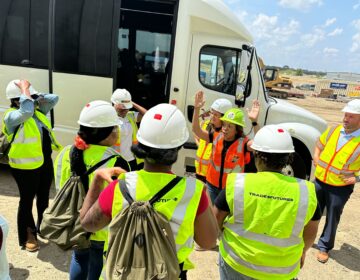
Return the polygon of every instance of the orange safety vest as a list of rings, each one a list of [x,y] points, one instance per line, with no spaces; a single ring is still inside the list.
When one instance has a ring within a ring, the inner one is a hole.
[[[212,150],[212,143],[206,142],[205,140],[201,139],[200,138],[196,155],[195,162],[196,174],[206,177],[206,176],[208,169],[209,161],[211,156]],[[204,130],[206,130],[209,124],[209,120],[208,120],[203,123],[202,128]],[[214,131],[213,135],[214,139],[216,138],[219,133],[219,132]]]
[[[246,144],[248,141],[248,137],[242,138],[238,138],[235,142],[231,144],[226,153],[224,162],[222,178],[220,178],[221,162],[221,154],[223,149],[224,137],[220,132],[213,142],[213,146],[212,153],[210,161],[206,178],[207,182],[216,187],[220,188],[220,179],[222,188],[224,188],[226,184],[226,179],[228,174],[233,173],[243,173],[245,165],[250,162],[250,153],[246,151],[246,155],[244,149]]]
[[[342,177],[355,176],[359,173],[360,167],[360,137],[354,137],[337,151],[337,144],[339,139],[342,126],[340,124],[339,126],[330,128],[322,135],[317,143],[318,147],[323,148],[315,171],[315,177],[319,180],[327,184],[334,186],[343,186],[348,185],[343,181]]]

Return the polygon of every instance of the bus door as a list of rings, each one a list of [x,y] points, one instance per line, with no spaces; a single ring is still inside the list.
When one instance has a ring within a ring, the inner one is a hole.
[[[123,0],[121,3],[117,46],[118,50],[117,63],[117,70],[115,80],[115,88],[125,88],[132,94],[133,101],[146,108],[150,108],[160,103],[167,103],[169,100],[169,85],[167,81],[170,81],[171,69],[175,24],[176,17],[174,16],[177,9],[177,5],[175,1],[153,1]]]

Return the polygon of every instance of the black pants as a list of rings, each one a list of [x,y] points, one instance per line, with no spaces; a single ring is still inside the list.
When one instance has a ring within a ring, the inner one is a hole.
[[[316,192],[319,204],[322,212],[323,212],[325,207],[327,212],[326,215],[326,220],[324,228],[320,238],[318,242],[318,248],[322,251],[328,252],[333,249],[335,241],[336,232],[340,219],[342,213],[345,205],[353,191],[354,185],[350,185],[341,187],[337,187],[328,185],[316,179],[315,182]]]
[[[12,174],[17,184],[19,190],[20,198],[18,209],[17,218],[18,235],[19,245],[22,246],[27,242],[27,228],[29,227],[35,235],[36,231],[39,230],[43,215],[44,210],[48,207],[49,195],[50,188],[54,175],[52,159],[50,158],[45,160],[43,165],[39,168],[31,170],[26,170],[11,168]],[[38,218],[36,227],[32,212],[33,201],[36,195],[36,203]]]

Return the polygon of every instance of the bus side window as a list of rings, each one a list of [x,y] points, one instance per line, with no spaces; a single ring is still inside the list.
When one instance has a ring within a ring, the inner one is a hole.
[[[87,0],[81,1],[63,0],[61,1],[56,1],[55,34],[55,48],[54,67],[56,71],[99,76],[111,77],[112,25],[112,1],[100,0]]]
[[[9,65],[22,66],[26,61],[26,65],[36,68],[47,68],[48,64],[48,28],[49,0],[5,0],[1,1],[0,18],[0,63]]]
[[[202,85],[207,88],[227,94],[231,95],[235,94],[236,83],[238,79],[239,73],[236,68],[236,66],[239,70],[240,60],[240,50],[231,49],[223,47],[213,46],[204,46],[200,52],[200,59],[199,80]]]

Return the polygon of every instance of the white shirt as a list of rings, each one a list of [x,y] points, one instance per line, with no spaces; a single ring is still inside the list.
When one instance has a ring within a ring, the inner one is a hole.
[[[132,145],[132,136],[133,130],[130,122],[127,116],[124,118],[120,117],[118,118],[122,121],[122,125],[120,125],[120,153],[123,157],[124,159],[128,161],[135,160],[135,158],[133,154],[130,149]],[[134,112],[135,120],[137,120],[139,112]]]
[[[3,280],[9,280],[11,279],[9,275],[9,265],[6,254],[6,240],[9,230],[8,224],[6,220],[0,214],[0,226],[3,232],[3,241],[1,246],[0,255],[0,279]]]

